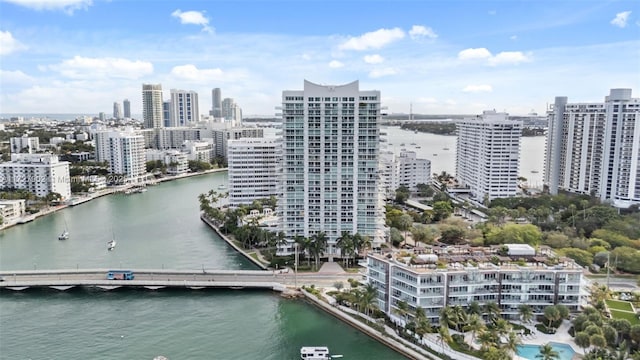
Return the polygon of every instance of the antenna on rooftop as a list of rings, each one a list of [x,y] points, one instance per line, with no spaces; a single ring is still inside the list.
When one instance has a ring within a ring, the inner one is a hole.
[[[412,121],[413,119],[412,107],[412,103],[410,103],[410,110],[409,117],[409,121]]]

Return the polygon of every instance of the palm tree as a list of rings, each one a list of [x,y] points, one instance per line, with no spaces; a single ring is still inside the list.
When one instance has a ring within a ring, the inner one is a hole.
[[[455,321],[455,327],[457,331],[460,331],[460,326],[466,323],[467,319],[466,312],[461,306],[457,305],[453,307],[452,311],[454,315]]]
[[[396,303],[397,313],[401,316],[402,316],[404,320],[406,326],[407,320],[407,316],[409,312],[409,306],[407,302],[401,300]]]
[[[559,359],[560,357],[559,353],[553,349],[553,347],[548,343],[541,346],[540,346],[539,350],[539,354],[535,355],[537,359],[548,360],[552,360]]]
[[[506,341],[503,345],[503,348],[509,352],[511,356],[508,357],[512,358],[513,356],[517,352],[517,348],[522,342],[522,341],[520,337],[518,337],[516,333],[511,331],[512,332],[509,332],[507,336]]]
[[[353,249],[352,253],[353,257],[353,265],[355,266],[356,264],[357,256],[359,252],[363,247],[365,239],[362,235],[357,232],[353,235],[352,239],[353,243]]]
[[[496,346],[498,341],[497,336],[491,331],[486,330],[479,332],[477,338],[482,350],[486,351],[490,348]]]
[[[367,315],[368,315],[373,308],[377,307],[376,303],[377,297],[378,292],[376,287],[371,284],[367,284],[364,290],[360,291],[361,295],[360,300],[360,305]]]
[[[464,328],[465,331],[471,331],[472,338],[472,342],[475,341],[476,334],[482,331],[486,328],[485,324],[480,315],[476,314],[472,314],[470,315],[469,315],[467,324]]]
[[[449,329],[447,326],[440,326],[438,329],[438,340],[441,344],[442,348],[442,353],[444,353],[444,345],[445,341],[448,342],[451,340]]]
[[[446,307],[441,308],[439,315],[439,322],[440,326],[443,326],[449,328],[453,327],[457,325],[456,318],[455,320],[456,315],[452,307],[448,306],[444,306]]]
[[[499,305],[495,302],[489,302],[485,304],[485,311],[487,315],[489,320],[493,322],[501,316],[501,310]]]
[[[298,244],[297,251],[301,251],[305,254],[308,252],[311,246],[311,241],[309,238],[299,235],[295,235],[294,238],[294,242]],[[310,256],[305,255],[307,259],[307,265],[310,269]]]
[[[551,328],[552,323],[560,319],[560,313],[558,309],[554,306],[547,306],[544,310],[544,317],[549,321],[548,328]]]
[[[311,236],[311,246],[309,247],[310,253],[314,256],[315,260],[315,267],[317,271],[318,266],[320,255],[323,254],[326,249],[327,245],[327,238],[325,232],[320,232]]]
[[[343,231],[342,236],[337,239],[336,245],[341,251],[343,261],[343,265],[346,259],[346,265],[348,268],[349,257],[355,248],[354,240],[354,236],[347,232],[348,231]]]
[[[527,304],[521,304],[518,308],[519,317],[523,323],[528,323],[532,320],[533,316],[533,310],[531,306]]]
[[[482,310],[480,305],[479,302],[475,301],[472,301],[467,308],[467,313],[470,315],[474,314],[481,315],[482,315]]]

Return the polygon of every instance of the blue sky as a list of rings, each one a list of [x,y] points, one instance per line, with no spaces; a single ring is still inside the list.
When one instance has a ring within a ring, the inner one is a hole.
[[[380,90],[389,113],[408,112],[411,103],[415,114],[477,114],[489,108],[514,114],[542,113],[555,96],[568,96],[571,102],[602,101],[611,88],[633,88],[634,97],[640,97],[640,1],[545,0],[531,1],[429,0],[399,1],[248,1],[0,0],[0,113],[111,113],[113,101],[131,100],[133,113],[141,113],[141,84],[161,83],[167,99],[170,89],[196,90],[200,96],[200,112],[207,113],[211,106],[211,88],[221,87],[223,97],[233,97],[246,115],[273,115],[281,100],[281,91],[302,89],[303,80],[336,85],[358,80],[362,90]]]

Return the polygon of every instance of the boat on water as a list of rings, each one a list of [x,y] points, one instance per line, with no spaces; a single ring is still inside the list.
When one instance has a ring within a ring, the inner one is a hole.
[[[449,150],[449,148],[448,147],[444,147],[443,150]]]
[[[68,227],[66,222],[66,218],[64,218],[65,226],[65,227],[62,233],[58,236],[58,240],[65,240],[69,238],[69,234]]]
[[[307,360],[328,360],[338,358],[342,358],[342,355],[330,355],[328,347],[322,346],[311,346],[307,347],[302,347],[300,350],[300,358]]]
[[[416,149],[421,149],[421,146],[416,146]]]
[[[435,153],[434,152],[433,156],[437,156],[439,154]]]
[[[67,229],[65,227],[65,230],[58,236],[58,240],[65,240],[69,238],[69,233]]]
[[[225,190],[226,188],[226,186],[224,184],[220,184],[218,187],[219,190]]]
[[[114,250],[114,247],[115,249],[117,243],[115,243],[117,242],[113,239],[108,242],[107,243],[107,247],[108,251],[110,251]]]
[[[538,173],[540,172],[536,170],[532,170],[531,173]]]

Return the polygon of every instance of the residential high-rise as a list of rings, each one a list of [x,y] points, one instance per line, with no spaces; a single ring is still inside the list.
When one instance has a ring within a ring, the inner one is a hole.
[[[171,89],[170,93],[171,95],[171,105],[170,127],[180,127],[192,125],[199,120],[198,94],[194,91],[190,91]]]
[[[378,190],[378,165],[380,134],[380,91],[360,91],[358,81],[338,86],[326,86],[304,81],[304,90],[282,91],[283,140],[283,194],[279,201],[278,211],[281,218],[281,229],[290,241],[296,236],[313,237],[323,232],[329,243],[324,255],[331,259],[339,253],[336,243],[344,232],[368,236],[376,247],[384,240],[384,220]]]
[[[222,116],[222,102],[221,89],[219,88],[214,88],[212,91],[212,109],[210,114],[215,118],[221,118]]]
[[[508,114],[492,110],[483,112],[481,116],[457,121],[456,125],[458,134],[456,160],[456,177],[460,184],[469,188],[472,196],[475,201],[482,203],[498,198],[516,196],[519,170],[520,143],[522,132],[522,122],[508,119]]]
[[[124,114],[124,118],[129,119],[131,118],[131,105],[129,100],[128,99],[124,99],[123,102]]]
[[[555,101],[548,113],[549,127],[546,146],[544,180],[551,194],[557,194],[559,190],[582,194],[587,194],[599,197],[601,201],[610,201],[614,206],[624,208],[640,203],[640,98],[632,98],[632,89],[611,89],[609,96],[605,97],[604,103],[568,103],[567,97],[556,97]]]
[[[106,161],[109,165],[109,173],[114,175],[111,182],[122,183],[133,183],[143,181],[146,174],[146,163],[144,145],[144,137],[130,129],[123,131],[99,131],[95,133],[96,153],[96,161],[101,162]]]
[[[28,191],[40,197],[44,197],[53,192],[60,194],[62,200],[66,200],[70,198],[71,194],[70,186],[69,163],[65,161],[59,161],[58,156],[51,154],[35,154],[19,153],[17,154],[11,154],[11,161],[0,163],[0,188],[7,189],[19,189]]]
[[[143,128],[158,128],[163,127],[163,116],[162,109],[163,99],[162,86],[159,84],[143,84],[142,95],[143,99]]]
[[[114,102],[113,107],[113,118],[117,120],[120,119],[122,119],[122,110],[119,102]]]
[[[242,204],[250,204],[254,201],[273,197],[279,197],[281,189],[280,182],[282,163],[282,143],[281,138],[270,137],[266,138],[246,138],[228,141],[228,179],[229,207],[236,207]]]
[[[221,117],[226,121],[237,123],[241,123],[242,119],[242,111],[238,104],[236,104],[232,98],[225,98],[222,102]]]
[[[398,173],[399,177],[398,181],[399,185],[405,186],[412,191],[416,191],[418,184],[430,184],[431,168],[431,164],[430,160],[417,158],[415,151],[401,151],[398,160],[399,164],[398,168],[399,172]]]
[[[39,149],[39,137],[29,137],[26,134],[20,137],[10,137],[10,153],[36,153]]]
[[[171,121],[171,101],[169,100],[165,100],[167,101],[163,101],[162,107],[163,113],[162,111],[163,116],[162,118],[163,126],[166,127],[170,127]]]

